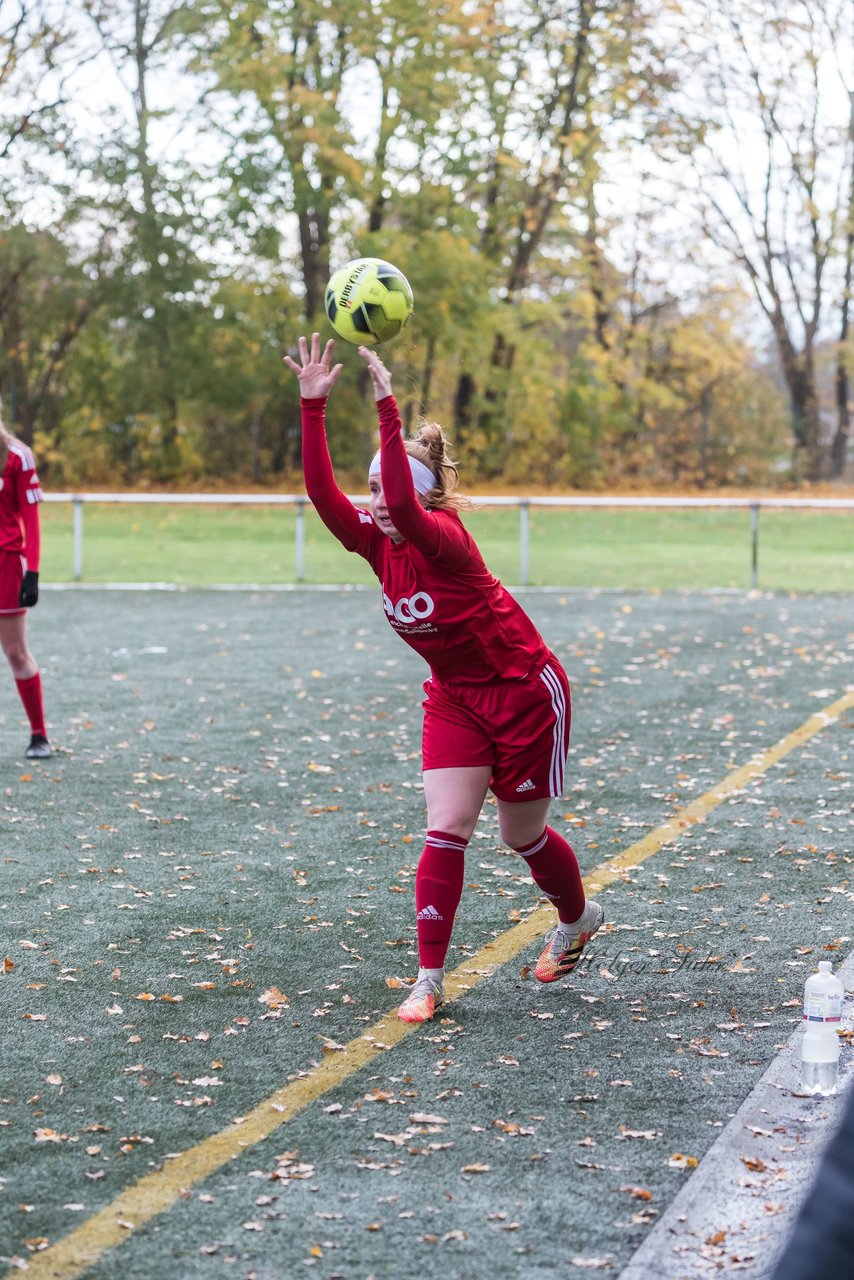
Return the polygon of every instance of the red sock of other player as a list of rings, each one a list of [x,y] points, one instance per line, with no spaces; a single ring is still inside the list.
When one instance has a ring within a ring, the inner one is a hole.
[[[457,909],[462,893],[464,875],[464,855],[468,842],[461,837],[438,831],[427,831],[425,846],[418,864],[416,879],[416,900],[419,962],[422,969],[443,969]]]
[[[16,685],[23,705],[29,720],[32,734],[47,737],[44,718],[42,689],[40,673],[36,672],[34,676],[24,679],[16,679]]]
[[[550,827],[546,827],[545,831],[539,839],[515,851],[526,860],[534,882],[552,902],[562,923],[575,924],[584,913],[586,899],[577,859],[570,845],[560,834]]]

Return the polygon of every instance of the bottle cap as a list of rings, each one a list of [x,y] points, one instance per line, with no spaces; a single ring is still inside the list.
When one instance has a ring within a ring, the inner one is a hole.
[[[824,960],[826,961],[820,961],[818,965],[819,972],[827,973],[832,971],[832,962]]]

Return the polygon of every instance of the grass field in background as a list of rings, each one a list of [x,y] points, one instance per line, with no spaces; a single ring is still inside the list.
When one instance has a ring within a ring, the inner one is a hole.
[[[750,586],[750,513],[745,509],[629,510],[532,508],[529,513],[528,585],[660,589],[746,588]],[[296,514],[294,508],[86,504],[83,511],[83,581],[92,583],[159,581],[191,586],[219,583],[294,583]],[[759,586],[764,589],[807,591],[850,590],[854,581],[854,516],[850,512],[762,511],[759,526]],[[492,570],[509,585],[520,582],[520,514],[516,508],[479,509],[464,516]],[[365,563],[341,549],[309,507],[305,519],[304,580],[309,583],[370,583],[375,579]],[[43,507],[42,575],[45,583],[73,581],[72,506],[58,503]]]

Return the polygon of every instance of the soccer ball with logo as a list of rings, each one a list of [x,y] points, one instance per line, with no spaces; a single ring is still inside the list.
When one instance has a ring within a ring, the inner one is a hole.
[[[364,257],[353,260],[332,275],[325,292],[325,310],[331,325],[340,336],[355,344],[371,346],[388,341],[398,335],[409,321],[414,305],[412,289],[403,273],[393,265],[379,258]]]

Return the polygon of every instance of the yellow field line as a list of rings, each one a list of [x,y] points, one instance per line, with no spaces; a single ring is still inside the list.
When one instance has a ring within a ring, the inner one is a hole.
[[[271,1134],[306,1107],[413,1032],[417,1026],[400,1022],[394,1009],[339,1051],[332,1051],[314,1068],[271,1094],[237,1122],[176,1156],[126,1189],[108,1205],[54,1245],[28,1258],[28,1276],[33,1280],[73,1280],[153,1218],[171,1207],[184,1191],[209,1177],[226,1163]],[[711,811],[854,707],[853,689],[772,746],[735,771],[664,824],[595,869],[584,880],[586,892],[594,894],[680,837],[688,827],[703,820]],[[524,920],[482,948],[446,977],[446,1002],[454,1002],[509,961],[544,932],[552,909],[541,905]]]

